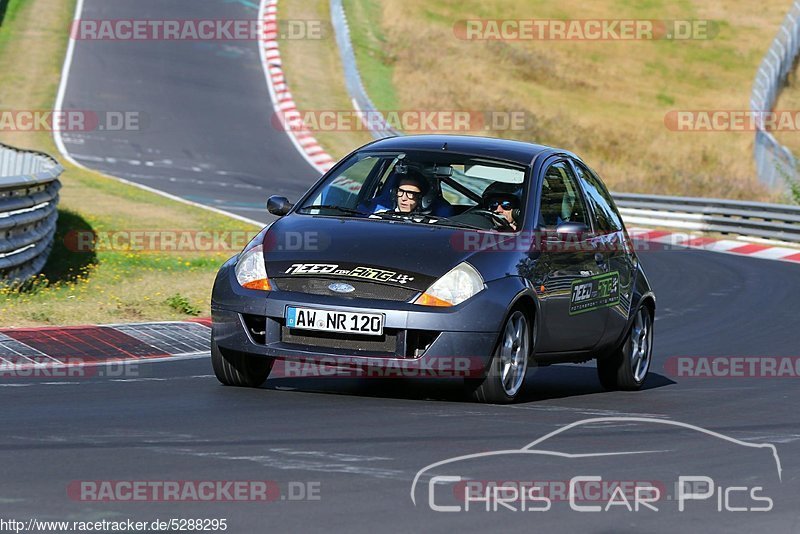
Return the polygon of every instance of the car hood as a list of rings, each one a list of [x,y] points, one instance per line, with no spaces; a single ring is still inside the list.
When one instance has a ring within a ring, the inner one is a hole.
[[[309,276],[349,280],[367,280],[406,287],[424,291],[436,280],[461,262],[472,258],[478,253],[476,236],[487,233],[423,223],[408,223],[371,219],[325,217],[321,216],[289,215],[274,222],[264,237],[265,262],[269,278]]]

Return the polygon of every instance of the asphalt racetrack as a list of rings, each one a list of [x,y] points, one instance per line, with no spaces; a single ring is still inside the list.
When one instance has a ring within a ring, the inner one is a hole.
[[[457,384],[433,379],[363,378],[271,378],[262,389],[223,388],[213,376],[208,358],[138,364],[122,375],[0,381],[4,458],[0,501],[18,519],[87,521],[108,520],[227,519],[228,532],[346,531],[357,532],[391,531],[672,532],[797,532],[800,527],[800,420],[796,376],[739,378],[680,375],[677,358],[722,356],[799,357],[800,286],[797,265],[701,251],[675,250],[640,253],[658,298],[654,364],[643,392],[602,392],[592,364],[556,366],[529,370],[527,399],[513,406],[479,405],[465,400]],[[77,42],[63,108],[138,111],[149,120],[141,131],[71,133],[63,140],[72,158],[89,167],[256,220],[268,220],[262,202],[273,192],[295,198],[318,176],[282,132],[269,125],[272,109],[255,43],[115,42]],[[270,499],[162,502],[152,496],[124,501],[80,492],[82,481],[269,481]],[[257,16],[249,3],[218,0],[85,0],[83,18],[240,18]],[[456,487],[431,483],[437,475],[460,476],[490,487],[489,481],[545,481],[551,489],[548,509],[520,511],[520,498],[511,507],[477,499],[467,511]],[[577,476],[601,476],[605,482],[649,481],[662,492],[655,509],[618,505],[605,509],[609,496],[581,499],[573,506],[601,505],[601,511],[576,510],[557,489]],[[537,447],[562,454],[520,455],[512,452],[568,424],[594,418],[607,419],[576,427]],[[708,477],[715,487],[695,490],[708,497],[680,500],[675,484],[681,476]],[[429,465],[455,457],[492,451],[508,452],[444,465],[417,474]],[[665,420],[684,422],[730,438],[660,423]],[[441,505],[456,506],[460,511],[434,511]],[[749,447],[742,444],[773,444],[775,449]]]
[[[762,527],[778,533],[797,531],[798,461],[800,454],[800,417],[796,408],[796,378],[682,378],[664,369],[671,356],[795,356],[798,336],[793,330],[800,294],[794,265],[696,251],[643,253],[659,302],[654,365],[644,391],[632,393],[602,391],[591,366],[554,366],[530,371],[528,399],[513,406],[479,405],[464,400],[457,385],[427,379],[367,378],[272,378],[258,391],[219,386],[206,359],[139,365],[124,376],[5,381],[1,388],[6,458],[1,496],[17,516],[60,519],[203,517],[228,518],[231,532],[286,531],[301,524],[304,530],[403,531],[414,527],[434,531],[492,529],[501,525],[539,532],[587,530],[601,532],[696,530],[749,532]],[[552,448],[569,452],[660,451],[640,456],[611,455],[595,458],[588,473],[564,459],[489,458],[484,467],[492,472],[479,480],[494,480],[510,469],[514,480],[568,480],[573,477],[607,473],[608,480],[651,480],[669,487],[683,474],[732,481],[726,487],[765,483],[775,504],[772,512],[718,512],[716,498],[688,503],[682,514],[673,500],[659,503],[659,511],[579,513],[557,500],[548,512],[434,512],[418,493],[415,507],[409,494],[417,472],[430,464],[461,455],[519,448],[569,423],[597,417],[643,417],[684,422],[752,443],[774,443],[783,469],[780,482],[771,453],[738,446],[699,433],[654,423],[616,422],[595,425],[564,438]],[[273,481],[286,498],[290,487],[319,496],[319,500],[276,499],[269,502],[87,502],[66,491],[74,481],[116,481],[120,480],[168,481],[193,480]]]

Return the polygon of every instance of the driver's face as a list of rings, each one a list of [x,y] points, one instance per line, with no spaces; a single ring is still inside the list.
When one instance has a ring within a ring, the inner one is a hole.
[[[421,191],[419,187],[410,183],[402,183],[397,190],[397,202],[399,211],[405,213],[409,213],[416,209],[420,199]]]
[[[498,199],[492,203],[493,211],[505,217],[508,222],[513,225],[514,224],[513,215],[513,201],[509,199],[504,199],[500,198],[502,199]]]

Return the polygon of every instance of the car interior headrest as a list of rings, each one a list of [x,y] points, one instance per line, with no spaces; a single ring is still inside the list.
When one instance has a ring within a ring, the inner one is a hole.
[[[429,179],[426,176],[425,181],[427,185],[427,189],[423,195],[420,206],[421,211],[428,210],[440,195],[440,185],[438,180],[435,176]]]

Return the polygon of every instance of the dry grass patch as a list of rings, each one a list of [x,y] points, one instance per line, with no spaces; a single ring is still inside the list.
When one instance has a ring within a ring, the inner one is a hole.
[[[654,1],[638,6],[631,2],[607,1],[590,3],[568,0],[555,4],[535,1],[498,0],[488,4],[475,0],[467,0],[457,5],[439,1],[385,2],[381,22],[395,57],[393,80],[403,108],[522,110],[532,119],[526,131],[479,132],[563,146],[583,155],[616,190],[692,195],[769,199],[773,197],[756,181],[751,155],[754,136],[749,133],[678,133],[665,128],[664,116],[671,110],[747,109],[754,72],[785,13],[786,3],[778,0],[749,4],[727,0],[708,5],[698,0],[676,2]],[[509,19],[540,18],[711,19],[719,22],[719,33],[712,40],[612,42],[519,41],[515,42],[458,40],[452,31],[455,20],[474,18],[496,18],[498,13]]]

